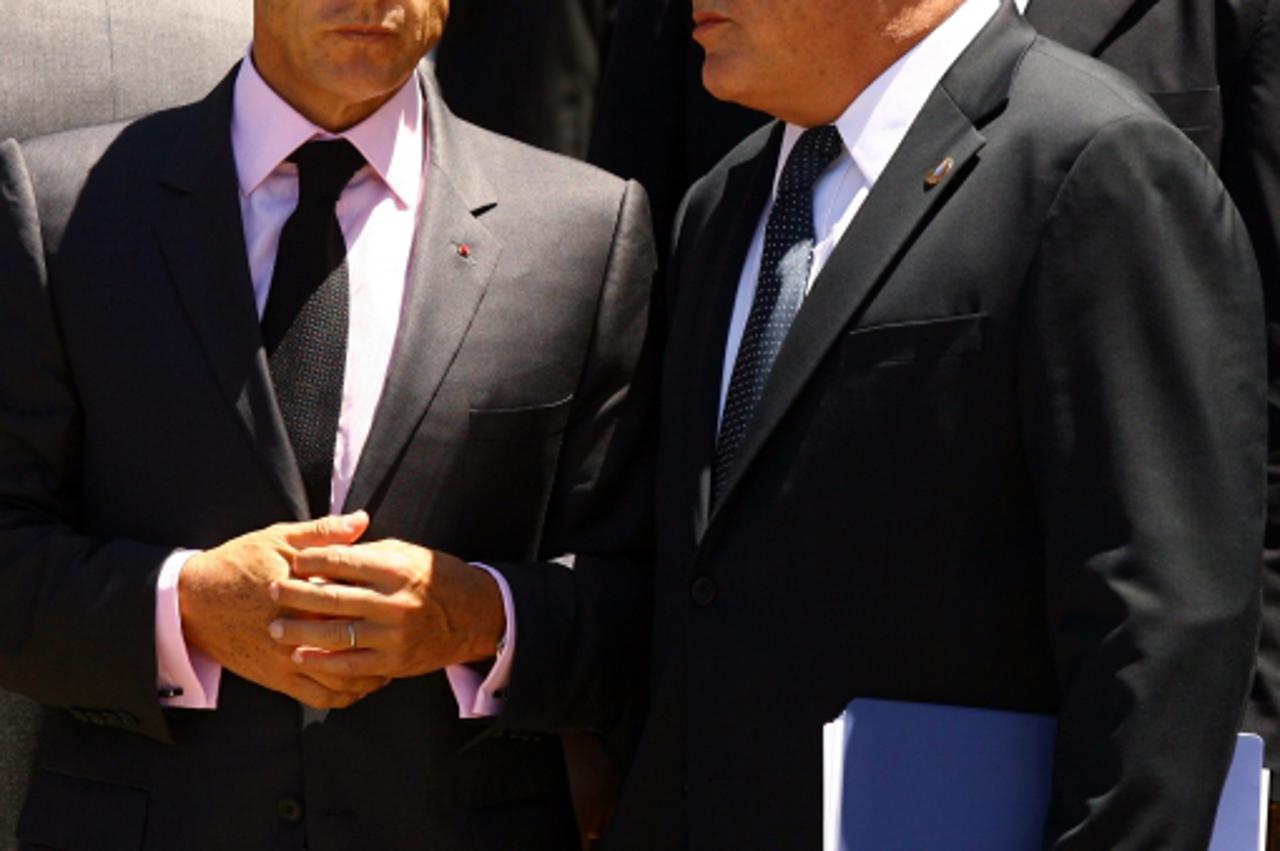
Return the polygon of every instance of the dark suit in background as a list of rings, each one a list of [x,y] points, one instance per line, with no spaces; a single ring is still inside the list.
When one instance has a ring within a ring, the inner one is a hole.
[[[580,158],[585,157],[616,0],[544,0],[514,3],[507,0],[468,0],[452,3],[448,27],[435,53],[436,75],[446,101],[458,116],[492,130],[542,148]]]
[[[774,181],[781,127],[756,132],[691,190],[677,227],[667,292],[670,320],[663,373],[653,709],[610,838],[619,849],[812,849],[821,844],[822,729],[852,697],[865,696],[1048,712],[1058,715],[1053,792],[1044,845],[1057,851],[1204,849],[1247,690],[1258,621],[1258,566],[1262,555],[1265,430],[1263,307],[1246,232],[1207,161],[1117,72],[1037,36],[1008,3],[944,76],[814,283],[785,339],[719,502],[709,500],[726,332],[745,253]],[[926,178],[948,156],[955,165],[935,187]]]
[[[53,4],[36,0],[6,0],[4,26],[0,28],[0,139],[26,137],[127,118],[201,97],[225,72],[227,65],[242,54],[251,32],[252,4],[243,0],[202,0],[198,5],[178,0],[65,0]],[[16,694],[0,691],[0,849],[10,849],[31,766],[40,715],[36,705]]]
[[[1270,0],[1164,0],[1160,2],[1111,2],[1107,0],[1031,0],[1026,16],[1042,33],[1113,65],[1138,81],[1215,165],[1248,226],[1262,276],[1269,330],[1270,418],[1270,518],[1264,578],[1264,615],[1257,673],[1245,726],[1265,735],[1267,765],[1280,770],[1280,388],[1280,227],[1280,2]],[[1280,785],[1272,785],[1272,799],[1280,799]]]
[[[232,86],[230,76],[205,101],[138,121],[0,145],[0,357],[7,366],[0,376],[0,596],[9,615],[0,624],[0,681],[50,707],[19,833],[24,842],[68,848],[195,849],[301,847],[304,825],[310,849],[576,848],[559,738],[463,720],[442,672],[400,680],[304,729],[299,703],[224,671],[215,711],[164,710],[156,700],[153,590],[161,561],[174,545],[204,548],[276,521],[306,517],[306,497],[272,393],[248,276],[228,126]],[[645,326],[652,249],[642,191],[595,170],[512,142],[453,118],[427,86],[430,164],[395,356],[347,501],[373,517],[368,540],[391,536],[506,565],[514,585],[555,581],[567,568],[519,562],[576,552],[576,572],[608,589],[642,585],[634,566],[648,544],[646,468],[631,461],[636,434],[617,434]],[[643,613],[612,610],[605,600],[597,629],[585,624],[577,639],[622,658],[642,627]],[[603,692],[570,680],[573,718],[594,720],[608,713]]]
[[[692,39],[691,0],[620,0],[588,160],[618,175],[641,182],[649,193],[658,244],[666,256],[672,218],[686,190],[741,140],[768,120],[769,116],[712,98],[701,82],[703,51]]]

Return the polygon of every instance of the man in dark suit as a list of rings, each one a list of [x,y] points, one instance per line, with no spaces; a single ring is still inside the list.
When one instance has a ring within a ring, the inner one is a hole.
[[[822,726],[861,695],[1056,714],[1053,790],[1043,841],[1051,849],[1203,849],[1247,690],[1256,635],[1263,519],[1264,343],[1260,287],[1246,231],[1210,166],[1135,86],[1103,65],[1037,36],[1011,2],[788,3],[783,0],[700,0],[694,3],[695,37],[708,50],[703,75],[709,91],[782,119],[751,136],[690,190],[677,221],[666,297],[669,323],[663,373],[652,712],[610,836],[618,849],[818,848],[821,842]]]
[[[1017,4],[1041,34],[1112,65],[1136,81],[1213,163],[1245,221],[1262,276],[1269,333],[1269,371],[1273,388],[1280,374],[1280,298],[1274,290],[1280,282],[1280,26],[1280,4],[1273,0],[1216,0],[1212,2],[1148,2],[1100,0],[1031,0]],[[659,229],[666,228],[685,189],[768,117],[737,104],[716,102],[702,89],[700,47],[689,38],[691,0],[623,0],[602,96],[602,110],[593,141],[591,160],[621,175],[638,179],[649,191]],[[1277,565],[1280,489],[1276,487],[1280,438],[1280,392],[1270,391],[1270,515],[1264,585],[1262,640],[1244,728],[1264,734],[1269,767],[1280,768],[1280,576]],[[1280,797],[1279,783],[1272,788],[1272,797]]]
[[[640,430],[629,424],[653,258],[642,191],[597,171],[508,141],[453,118],[414,66],[440,33],[446,4],[437,0],[371,4],[259,0],[252,55],[201,102],[144,119],[0,145],[0,349],[0,600],[0,683],[50,707],[18,834],[26,844],[71,848],[576,848],[559,740],[498,720],[471,720],[464,662],[487,668],[520,623],[519,652],[536,659],[539,615],[505,607],[503,588],[574,582],[603,619],[575,636],[623,661],[610,674],[626,681],[644,613],[610,614],[612,598],[642,599],[648,496]],[[308,546],[359,539],[393,558],[382,593],[411,624],[436,618],[426,640],[403,648],[370,618],[333,622],[357,654],[390,662],[377,676],[309,674],[271,633],[281,612],[271,595]],[[566,714],[586,725],[610,715],[620,694],[594,673],[572,682]],[[476,699],[502,704],[481,682]],[[571,555],[570,567],[536,559]],[[501,575],[458,558],[496,564]]]

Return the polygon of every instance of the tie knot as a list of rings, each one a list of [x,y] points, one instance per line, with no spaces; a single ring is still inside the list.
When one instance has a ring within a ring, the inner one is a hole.
[[[299,174],[299,198],[319,198],[335,204],[344,187],[359,168],[365,163],[365,159],[351,143],[344,139],[329,141],[316,141],[305,143],[290,154],[288,160],[297,165]]]
[[[843,147],[838,130],[831,124],[806,130],[800,137],[791,152],[784,167],[779,185],[779,195],[799,192],[808,193],[819,176],[838,155]]]

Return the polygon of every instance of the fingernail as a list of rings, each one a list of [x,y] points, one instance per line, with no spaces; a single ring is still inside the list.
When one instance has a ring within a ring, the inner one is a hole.
[[[275,620],[270,623],[268,629],[270,636],[274,639],[278,640],[282,638],[284,633],[284,627],[280,620]]]
[[[291,658],[294,663],[300,665],[303,663],[303,658],[301,648],[296,648],[291,654]]]
[[[269,584],[269,595],[273,601],[279,601],[280,591],[279,585],[276,581]]]

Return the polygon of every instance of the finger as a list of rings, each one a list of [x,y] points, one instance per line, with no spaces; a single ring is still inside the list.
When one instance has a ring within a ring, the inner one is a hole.
[[[388,605],[385,596],[378,592],[369,589],[334,583],[319,584],[293,579],[279,579],[269,585],[270,597],[283,609],[345,618],[350,620],[367,619],[381,619]]]
[[[313,673],[305,675],[331,691],[358,694],[366,696],[384,687],[391,681],[389,677],[378,676],[345,678]]]
[[[388,630],[385,626],[367,621],[279,618],[269,624],[268,631],[273,639],[282,644],[295,647],[303,646],[335,651],[362,648],[381,648],[385,646]]]
[[[357,693],[337,691],[327,688],[308,676],[298,674],[290,677],[285,690],[293,697],[308,706],[319,709],[345,708],[355,703],[362,695]]]
[[[333,515],[302,522],[279,524],[275,527],[284,542],[297,549],[334,544],[349,544],[359,539],[368,528],[369,518],[366,512],[358,511],[347,515]]]
[[[397,549],[369,545],[365,546],[324,546],[306,549],[296,554],[293,563],[294,576],[304,578],[318,576],[328,580],[350,584],[383,588],[389,590],[401,587],[405,581],[408,566],[406,556]]]
[[[315,648],[299,647],[292,652],[291,659],[300,672],[310,675],[345,678],[372,677],[392,677],[396,673],[391,668],[391,657],[383,651],[375,649],[359,649],[352,651],[333,652]]]

